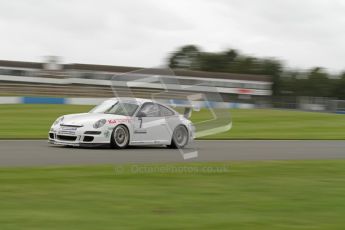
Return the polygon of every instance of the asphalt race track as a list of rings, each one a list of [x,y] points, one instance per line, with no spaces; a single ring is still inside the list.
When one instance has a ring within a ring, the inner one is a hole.
[[[17,166],[37,166],[60,165],[81,165],[104,164],[139,163],[170,162],[214,161],[216,162],[227,161],[252,160],[286,160],[309,159],[336,159],[345,158],[345,141],[251,141],[247,140],[235,141],[196,141],[198,157],[186,160],[178,150],[167,149],[163,147],[138,147],[122,150],[116,150],[108,148],[78,148],[53,146],[42,140],[2,140],[0,143],[0,167]],[[193,151],[193,148],[188,148],[185,152]]]

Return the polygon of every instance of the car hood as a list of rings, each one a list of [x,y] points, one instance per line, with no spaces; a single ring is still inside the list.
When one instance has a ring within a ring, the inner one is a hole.
[[[116,115],[112,114],[94,113],[83,113],[79,114],[75,114],[65,115],[62,124],[67,125],[80,125],[93,124],[97,121],[101,119],[107,119],[105,120],[114,119],[124,119],[129,118],[128,116]]]

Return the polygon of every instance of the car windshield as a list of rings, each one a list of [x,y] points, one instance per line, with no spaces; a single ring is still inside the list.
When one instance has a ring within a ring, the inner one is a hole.
[[[138,105],[131,103],[127,103],[119,102],[115,104],[106,111],[104,113],[110,114],[121,115],[129,116],[133,116],[134,112],[137,110],[138,106]]]
[[[133,103],[129,103],[116,101],[112,100],[109,100],[105,101],[101,104],[97,106],[90,111],[90,113],[102,113],[120,115],[129,116],[133,116],[138,107],[138,105]]]
[[[89,113],[103,113],[113,106],[113,105],[117,103],[118,101],[111,100],[107,100],[103,102],[99,105],[98,105],[92,109]]]

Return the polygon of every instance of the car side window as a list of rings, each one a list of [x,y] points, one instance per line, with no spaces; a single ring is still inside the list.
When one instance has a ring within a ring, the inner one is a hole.
[[[139,113],[142,112],[146,114],[146,117],[158,117],[160,116],[159,109],[157,105],[158,104],[156,104],[149,102],[147,103],[145,103],[141,108],[139,112]]]
[[[160,105],[158,105],[160,111],[160,115],[166,117],[166,116],[170,116],[174,115],[174,112],[168,108],[164,106]]]

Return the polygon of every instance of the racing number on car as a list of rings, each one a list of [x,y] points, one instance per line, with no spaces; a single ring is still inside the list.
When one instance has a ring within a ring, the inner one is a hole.
[[[143,120],[141,116],[138,120],[140,121],[140,123],[139,128],[143,128],[142,127]]]

